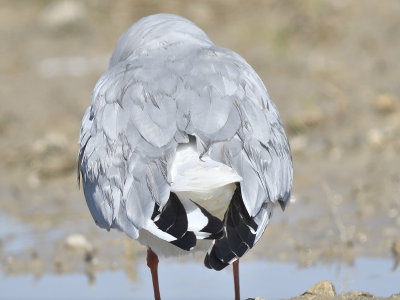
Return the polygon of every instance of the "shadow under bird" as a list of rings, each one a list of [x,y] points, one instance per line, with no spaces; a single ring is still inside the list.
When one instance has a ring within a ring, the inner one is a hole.
[[[160,299],[157,270],[159,256],[173,256],[198,251],[206,251],[204,263],[207,268],[221,270],[230,264],[234,266],[235,299],[240,299],[238,259],[254,246],[264,232],[275,206],[285,207],[289,201],[293,174],[290,148],[277,110],[259,76],[243,58],[231,50],[216,46],[201,29],[185,18],[169,14],[158,14],[143,18],[134,24],[120,37],[110,60],[109,67],[94,88],[91,104],[84,114],[79,141],[78,180],[82,179],[83,189],[87,204],[96,224],[104,229],[116,228],[148,247],[147,260],[152,276],[155,299]]]

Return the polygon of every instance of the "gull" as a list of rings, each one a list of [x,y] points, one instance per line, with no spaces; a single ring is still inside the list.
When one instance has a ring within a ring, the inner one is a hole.
[[[252,67],[237,53],[215,45],[204,32],[192,22],[178,15],[156,14],[141,19],[122,34],[111,57],[108,68],[95,85],[90,105],[84,114],[80,131],[78,163],[78,183],[82,181],[84,195],[91,214],[96,224],[103,229],[118,229],[147,247],[147,264],[151,272],[155,299],[160,299],[158,276],[158,256],[169,257],[200,251],[205,253],[204,265],[218,271],[233,263],[235,300],[240,298],[238,260],[255,245],[262,235],[276,205],[285,208],[290,199],[293,173],[290,147],[278,112],[263,83]]]

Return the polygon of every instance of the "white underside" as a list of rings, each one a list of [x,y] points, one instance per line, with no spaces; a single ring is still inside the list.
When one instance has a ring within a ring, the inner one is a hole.
[[[222,220],[236,188],[235,182],[240,182],[242,179],[233,169],[206,156],[200,160],[197,152],[193,146],[187,145],[177,151],[170,172],[171,192],[174,192],[179,198],[188,212],[191,204],[189,200],[193,201],[203,207],[212,214]],[[150,232],[156,226],[152,223],[144,226],[148,228],[139,230],[139,242],[151,248],[157,255],[165,257],[183,255],[190,253],[173,245],[168,242],[169,238],[161,239]],[[188,231],[197,228],[202,229],[205,225],[200,223],[205,220],[197,217],[192,213],[188,215],[189,225]],[[209,240],[198,240],[196,247],[190,252],[201,251],[207,251],[214,242]],[[200,224],[195,224],[197,219]]]
[[[236,188],[235,182],[240,182],[242,179],[233,169],[223,164],[213,160],[206,155],[200,160],[197,152],[193,146],[188,146],[177,151],[171,170],[171,191],[177,194],[181,201],[188,200],[192,200],[203,207],[215,216],[222,219]]]
[[[171,180],[171,191],[176,192],[188,191],[212,195],[213,190],[223,187],[231,183],[241,181],[242,179],[233,169],[226,165],[216,161],[212,160],[209,156],[205,155],[200,159],[198,154],[194,147],[194,146],[189,145],[184,148],[179,149],[176,153],[170,172]]]

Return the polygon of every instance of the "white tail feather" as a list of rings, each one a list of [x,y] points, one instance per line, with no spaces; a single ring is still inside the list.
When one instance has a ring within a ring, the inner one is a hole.
[[[190,200],[195,202],[202,206],[215,216],[222,219],[236,188],[235,182],[240,182],[242,179],[233,169],[228,166],[213,160],[206,155],[199,159],[199,155],[192,144],[178,150],[171,168],[171,192],[175,192],[179,198],[183,202]]]

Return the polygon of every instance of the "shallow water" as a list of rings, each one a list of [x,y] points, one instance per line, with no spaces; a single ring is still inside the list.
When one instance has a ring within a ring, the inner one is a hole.
[[[0,213],[0,240],[5,242],[2,249],[5,253],[10,252],[8,253],[18,252],[29,247],[29,246],[33,244],[33,239],[32,235],[28,226],[17,222],[3,213]]]
[[[94,274],[95,278],[89,278],[85,271],[58,275],[51,271],[39,272],[40,276],[30,275],[6,275],[5,261],[14,254],[21,253],[35,243],[34,235],[30,227],[16,221],[4,214],[0,214],[0,239],[3,243],[0,253],[4,260],[0,265],[0,299],[153,299],[151,278],[144,257],[137,257],[132,264],[132,271],[130,275],[119,269],[115,271],[102,271]],[[365,291],[381,297],[387,297],[392,294],[400,292],[400,268],[392,272],[393,260],[389,259],[363,257],[355,259],[354,264],[339,263],[327,265],[319,264],[306,268],[300,268],[294,263],[273,262],[245,257],[240,262],[241,293],[244,298],[259,296],[270,299],[277,299],[293,297],[300,295],[314,284],[322,280],[328,280],[334,284],[337,293],[343,293],[353,290]],[[159,266],[160,287],[163,299],[233,299],[233,280],[231,267],[219,272],[206,269],[201,262],[181,262],[176,259],[161,259]],[[29,274],[31,269],[27,268],[19,274]],[[52,230],[46,236],[46,240],[51,240]]]
[[[244,298],[260,296],[270,299],[278,299],[298,296],[318,281],[325,279],[335,284],[337,294],[353,290],[360,290],[372,293],[376,296],[382,296],[386,297],[400,292],[400,269],[391,272],[392,261],[387,259],[371,258],[360,258],[355,261],[354,267],[342,264],[332,265],[319,265],[303,269],[299,269],[295,264],[260,261],[243,261],[240,266],[241,280],[241,293]],[[0,299],[146,299],[153,299],[150,275],[144,262],[138,265],[137,278],[135,282],[130,281],[123,271],[106,271],[98,274],[93,285],[88,285],[88,278],[83,274],[57,275],[47,274],[37,279],[32,275],[9,277],[0,272]],[[204,268],[202,264],[189,262],[181,263],[176,260],[162,260],[159,265],[160,287],[163,299],[182,299],[186,298],[195,299],[233,299],[233,284],[231,267],[218,273]]]

